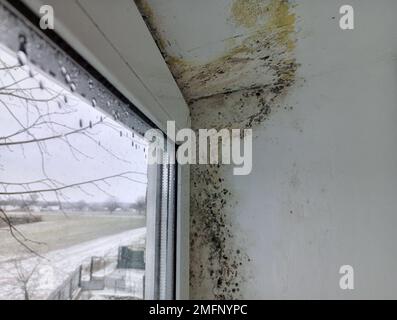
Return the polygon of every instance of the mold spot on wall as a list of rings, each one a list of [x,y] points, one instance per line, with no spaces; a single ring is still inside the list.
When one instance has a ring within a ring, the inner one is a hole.
[[[231,173],[228,167],[217,165],[203,166],[195,165],[191,170],[194,177],[191,181],[191,189],[194,196],[191,200],[191,209],[193,213],[191,219],[191,267],[190,278],[191,286],[194,290],[191,297],[201,299],[210,297],[217,299],[231,299],[242,298],[240,288],[243,277],[239,270],[249,259],[237,245],[232,242],[234,234],[233,226],[230,216],[230,211],[234,202],[232,193],[225,182],[225,177]]]

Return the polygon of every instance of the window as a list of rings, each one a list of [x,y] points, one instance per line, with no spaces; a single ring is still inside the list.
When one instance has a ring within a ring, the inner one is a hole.
[[[147,166],[148,141],[144,138],[145,131],[154,127],[134,106],[54,34],[42,34],[19,10],[7,3],[0,1],[0,299],[143,299],[174,298],[175,248],[175,167],[171,165]]]

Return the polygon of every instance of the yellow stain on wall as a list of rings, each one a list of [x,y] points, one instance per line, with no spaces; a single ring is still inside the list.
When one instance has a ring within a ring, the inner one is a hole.
[[[274,34],[277,44],[286,46],[289,51],[293,49],[295,45],[291,35],[295,30],[296,15],[290,11],[292,5],[286,0],[236,0],[231,7],[231,15],[236,25],[257,30],[261,33],[269,33]]]
[[[249,28],[255,27],[260,17],[263,17],[268,11],[268,1],[258,0],[236,0],[233,4],[231,8],[231,13],[234,20],[237,25]]]
[[[268,31],[276,34],[276,38],[279,45],[284,45],[290,50],[294,49],[295,43],[292,36],[295,31],[296,15],[290,11],[290,4],[285,0],[272,0],[269,6],[269,20],[266,26]]]

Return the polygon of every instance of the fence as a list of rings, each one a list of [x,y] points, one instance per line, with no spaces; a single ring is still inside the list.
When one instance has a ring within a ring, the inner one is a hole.
[[[125,294],[129,294],[136,298],[144,298],[144,276],[140,279],[135,279],[134,275],[137,269],[145,270],[144,254],[144,250],[134,250],[127,247],[119,247],[118,257],[91,257],[89,262],[81,265],[55,290],[50,294],[47,300],[71,300],[75,298],[78,292],[83,291],[100,291],[106,289],[112,290],[116,293]],[[106,272],[106,267],[110,264],[113,268],[110,273]]]
[[[143,299],[143,294],[144,278],[135,278],[134,274],[136,271],[128,269],[121,269],[123,270],[118,270],[113,273],[105,278],[105,287],[108,289],[109,293],[112,292],[116,295],[127,296],[133,297],[137,299]]]
[[[82,267],[80,266],[53,292],[51,293],[47,299],[48,300],[72,300],[77,292],[79,291],[80,287]]]
[[[145,269],[144,254],[144,250],[138,250],[123,246],[124,247],[119,247],[118,258],[117,268],[120,269],[136,269],[143,270]]]

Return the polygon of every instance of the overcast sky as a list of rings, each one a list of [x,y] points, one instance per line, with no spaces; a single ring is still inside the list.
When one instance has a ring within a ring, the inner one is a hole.
[[[90,121],[94,124],[103,117],[104,123],[86,131],[92,138],[88,138],[81,134],[74,134],[67,137],[70,145],[60,139],[54,139],[41,144],[42,152],[36,143],[8,147],[0,146],[0,181],[15,182],[25,182],[44,178],[43,167],[48,176],[65,184],[71,184],[118,174],[123,172],[132,171],[141,173],[128,176],[143,183],[135,182],[119,178],[98,183],[101,190],[92,186],[84,187],[84,190],[73,189],[63,192],[68,196],[70,201],[84,200],[90,202],[99,202],[104,201],[113,196],[124,202],[133,202],[139,197],[145,196],[147,167],[145,155],[147,150],[145,141],[136,135],[132,136],[132,131],[115,122],[97,108],[93,108],[90,102],[74,94],[68,89],[40,71],[31,66],[24,66],[11,71],[0,70],[0,137],[8,136],[35,122],[39,114],[56,113],[41,120],[52,120],[52,126],[40,125],[31,131],[37,139],[67,133],[82,126],[88,126]],[[16,59],[0,45],[0,57],[3,62],[9,65],[16,65]],[[35,99],[53,99],[49,102],[35,102],[9,96],[4,93],[11,93],[15,95],[28,95]],[[29,135],[22,133],[7,140],[7,142],[33,139]],[[55,200],[55,195],[46,194],[48,200]],[[15,118],[10,114],[5,105],[14,113]],[[6,87],[19,80],[18,84]],[[35,185],[34,188],[43,187],[43,185]],[[28,77],[33,71],[34,77]],[[63,97],[67,95],[67,104]],[[10,88],[18,88],[15,92]]]

